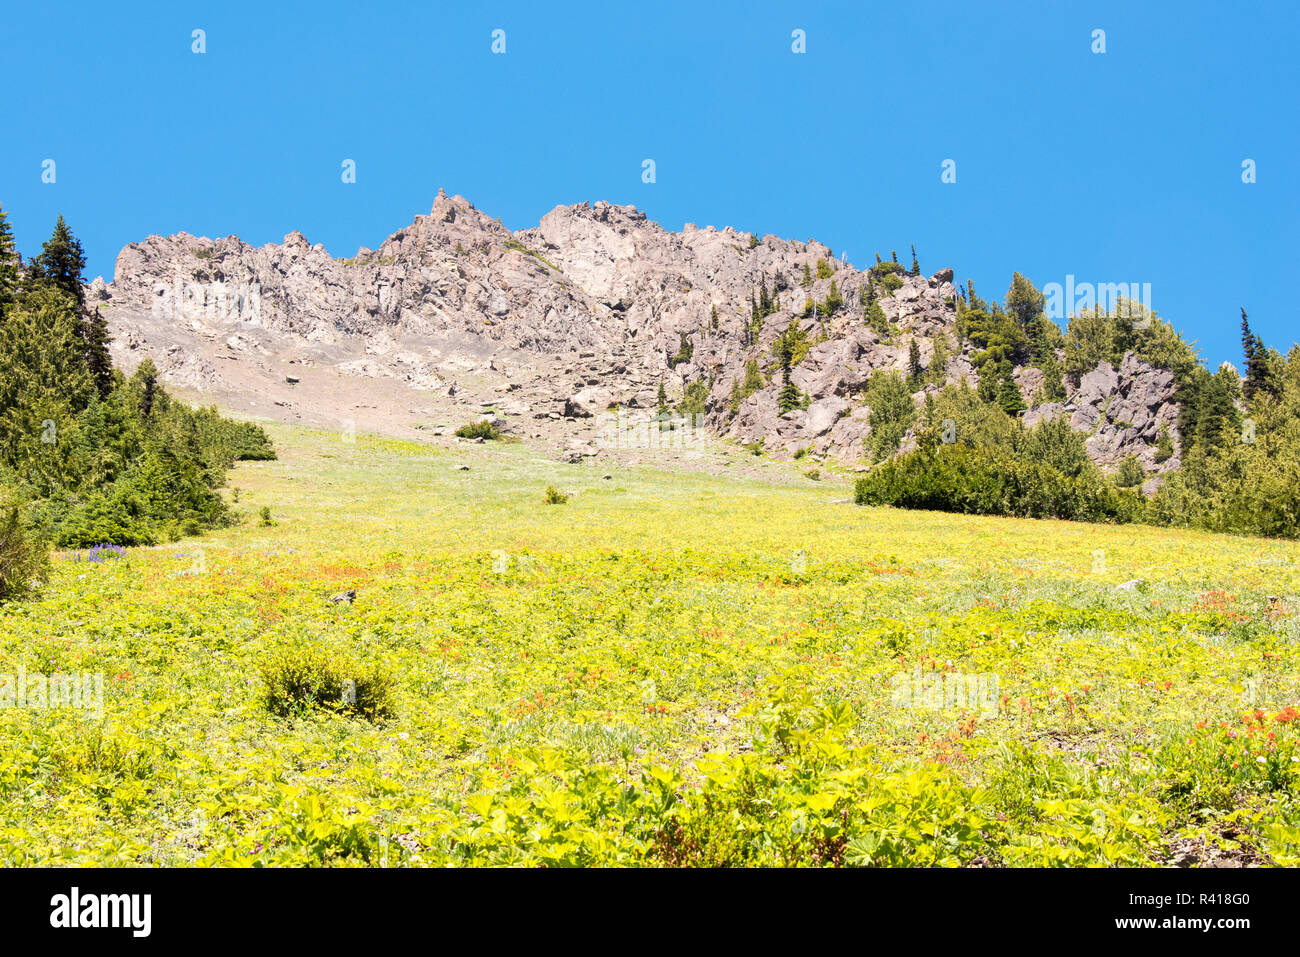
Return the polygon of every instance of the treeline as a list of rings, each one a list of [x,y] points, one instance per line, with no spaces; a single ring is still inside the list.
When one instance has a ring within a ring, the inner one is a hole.
[[[65,547],[154,544],[230,523],[234,519],[217,491],[234,460],[275,458],[269,439],[260,427],[223,418],[213,409],[193,409],[173,400],[159,383],[155,366],[146,358],[129,378],[111,364],[107,324],[98,310],[86,304],[81,281],[85,262],[82,246],[61,217],[39,255],[24,266],[16,251],[7,217],[0,211],[0,520],[0,597],[23,591],[30,571],[39,579],[43,542]]]
[[[1180,526],[1293,538],[1300,536],[1300,345],[1284,357],[1251,330],[1245,310],[1241,315],[1244,376],[1226,365],[1212,373],[1201,363],[1197,350],[1164,321],[1139,304],[1121,300],[1109,309],[1095,307],[1072,318],[1064,334],[1043,311],[1044,296],[1017,273],[1003,305],[986,303],[969,287],[958,299],[958,336],[971,344],[979,377],[978,388],[950,384],[919,409],[903,399],[917,383],[877,375],[867,393],[872,409],[871,450],[879,460],[894,454],[909,428],[918,439],[915,450],[882,462],[856,484],[856,502],[957,512]],[[1177,441],[1167,431],[1160,435],[1155,453],[1157,463],[1180,453],[1181,468],[1165,475],[1157,492],[1147,497],[1138,488],[1149,476],[1135,456],[1125,461],[1114,475],[1106,476],[1087,458],[1084,434],[1070,429],[1063,416],[1024,429],[1017,415],[1025,406],[1011,373],[1015,365],[1035,366],[1044,374],[1038,402],[1062,400],[1082,376],[1105,360],[1117,367],[1129,351],[1150,365],[1173,372],[1180,412]]]

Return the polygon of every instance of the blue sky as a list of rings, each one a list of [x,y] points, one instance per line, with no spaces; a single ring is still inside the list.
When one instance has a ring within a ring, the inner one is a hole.
[[[1293,299],[1300,252],[1300,57],[1300,3],[1263,1],[1241,11],[1222,3],[1055,2],[783,3],[342,3],[11,3],[0,20],[0,61],[6,70],[0,193],[24,255],[32,255],[61,212],[87,247],[89,276],[110,275],[120,247],[153,233],[234,234],[258,246],[298,229],[339,257],[378,242],[428,209],[440,185],[515,228],[532,225],[554,205],[600,199],[635,205],[671,230],[691,222],[821,240],[859,265],[915,242],[924,272],[950,265],[985,297],[1003,297],[1014,269],[1037,282],[1148,282],[1154,309],[1199,343],[1208,361],[1239,360],[1238,309],[1244,304],[1257,331],[1281,349],[1300,338]],[[357,183],[341,183],[342,160],[357,162]],[[506,54],[491,53],[493,29],[505,30]],[[956,161],[957,182],[940,182],[944,159]],[[191,52],[194,29],[206,30],[206,54]],[[657,182],[641,182],[645,158],[655,159]],[[795,29],[806,31],[806,54],[791,52]],[[1257,183],[1241,182],[1245,158],[1256,163]],[[43,160],[55,159],[56,182],[42,183]],[[1105,30],[1106,53],[1091,52],[1095,29]]]

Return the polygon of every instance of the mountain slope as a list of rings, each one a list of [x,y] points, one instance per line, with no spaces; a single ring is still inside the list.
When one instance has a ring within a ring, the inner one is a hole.
[[[913,342],[928,384],[913,396],[917,404],[947,382],[977,383],[974,347],[958,335],[958,291],[950,268],[925,279],[887,264],[868,271],[837,261],[825,245],[688,225],[680,234],[665,230],[634,208],[601,203],[557,207],[533,227],[513,233],[463,199],[440,192],[431,210],[372,250],[339,260],[295,231],[281,243],[254,248],[236,238],[150,237],[121,251],[112,284],[96,280],[86,292],[110,321],[116,360],[128,370],[149,354],[167,382],[215,401],[252,408],[263,415],[341,428],[358,426],[396,432],[424,425],[441,432],[487,409],[504,417],[509,428],[557,448],[567,443],[592,453],[601,414],[612,408],[651,409],[661,392],[674,404],[691,388],[709,432],[785,455],[801,450],[854,463],[865,453],[872,412],[861,395],[876,371],[907,373]],[[1178,468],[1178,455],[1157,462],[1156,441],[1163,430],[1178,440],[1173,376],[1128,355],[1117,370],[1106,363],[1082,377],[1061,403],[1041,402],[1041,372],[1028,365],[1013,369],[1029,422],[1065,413],[1075,428],[1089,433],[1089,456],[1108,469],[1134,453],[1151,474]],[[782,375],[777,340],[783,335],[799,345],[790,377],[801,402],[779,415]],[[878,299],[884,322],[865,321],[870,285]],[[758,368],[753,394],[736,393],[751,363]]]

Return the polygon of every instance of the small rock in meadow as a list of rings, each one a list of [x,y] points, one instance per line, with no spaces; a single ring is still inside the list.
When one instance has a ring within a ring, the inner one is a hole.
[[[356,597],[356,591],[351,589],[331,597],[330,601],[335,604],[348,603],[352,603]]]

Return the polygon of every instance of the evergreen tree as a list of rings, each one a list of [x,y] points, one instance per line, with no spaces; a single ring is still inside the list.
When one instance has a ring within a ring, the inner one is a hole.
[[[1004,360],[1001,364],[1000,371],[1000,384],[998,394],[998,403],[1005,413],[1013,416],[1027,408],[1014,380],[1012,367],[1009,361]]]
[[[1194,414],[1195,419],[1192,432],[1195,446],[1208,455],[1237,443],[1239,438],[1241,417],[1234,402],[1240,391],[1236,376],[1226,366],[1211,374],[1205,369],[1200,370]]]
[[[19,280],[19,257],[16,250],[12,232],[6,214],[0,206],[0,325],[13,303]]]
[[[824,311],[826,315],[832,315],[843,306],[843,300],[838,290],[836,280],[832,279],[827,298],[824,304]]]
[[[46,283],[55,287],[70,297],[79,307],[84,305],[84,293],[82,287],[82,275],[85,265],[85,257],[83,248],[60,215],[50,239],[43,244],[42,252],[32,259],[31,277],[34,281]]]
[[[908,371],[907,383],[910,390],[916,392],[921,386],[924,374],[921,362],[921,354],[916,338],[912,338],[909,348]]]
[[[83,343],[85,361],[100,397],[105,399],[112,390],[114,384],[112,359],[109,349],[110,337],[106,321],[96,306],[93,312],[83,308],[78,330]]]
[[[60,214],[50,239],[43,244],[42,252],[32,260],[31,276],[33,283],[56,289],[75,303],[77,315],[77,334],[82,343],[83,360],[90,373],[101,398],[106,397],[112,388],[112,362],[108,347],[110,339],[106,322],[97,310],[92,314],[86,307],[82,282],[85,258],[82,246]]]
[[[1241,330],[1245,367],[1245,377],[1241,390],[1243,398],[1248,402],[1261,393],[1276,395],[1278,391],[1269,351],[1258,335],[1253,334],[1248,324],[1247,314],[1243,307],[1241,311]]]
[[[781,352],[781,366],[783,378],[783,385],[778,396],[778,413],[782,415],[800,406],[801,398],[798,388],[791,380],[792,351],[789,343],[784,343]]]
[[[873,302],[867,309],[865,318],[867,326],[873,330],[881,339],[887,339],[890,334],[889,322],[879,302]]]
[[[1241,339],[1246,370],[1249,370],[1254,359],[1254,336],[1249,326],[1247,314],[1243,306],[1241,309]],[[1250,398],[1250,390],[1244,390],[1246,397]]]
[[[1015,272],[1006,296],[1006,311],[1024,332],[1029,332],[1034,325],[1037,318],[1044,313],[1045,297],[1027,278]]]
[[[803,276],[801,281],[801,285],[806,288],[810,286],[813,282],[811,270],[808,263],[804,263],[803,268]]]
[[[915,277],[920,275],[920,270],[914,243],[911,246],[912,258],[911,275]]]
[[[897,254],[896,250],[891,250],[891,261],[896,265],[898,265],[898,261]]]
[[[159,372],[151,359],[146,356],[135,368],[135,374],[131,378],[131,385],[136,396],[136,406],[142,419],[148,419],[149,413],[153,412],[153,405],[156,401],[159,388]]]
[[[69,481],[75,444],[74,417],[88,406],[95,389],[84,363],[73,305],[54,289],[35,289],[6,316],[4,335],[0,337],[0,460],[25,479],[39,495],[49,495]]]
[[[668,401],[665,387],[663,382],[661,381],[658,386],[656,405],[658,413],[664,413],[668,407]]]

